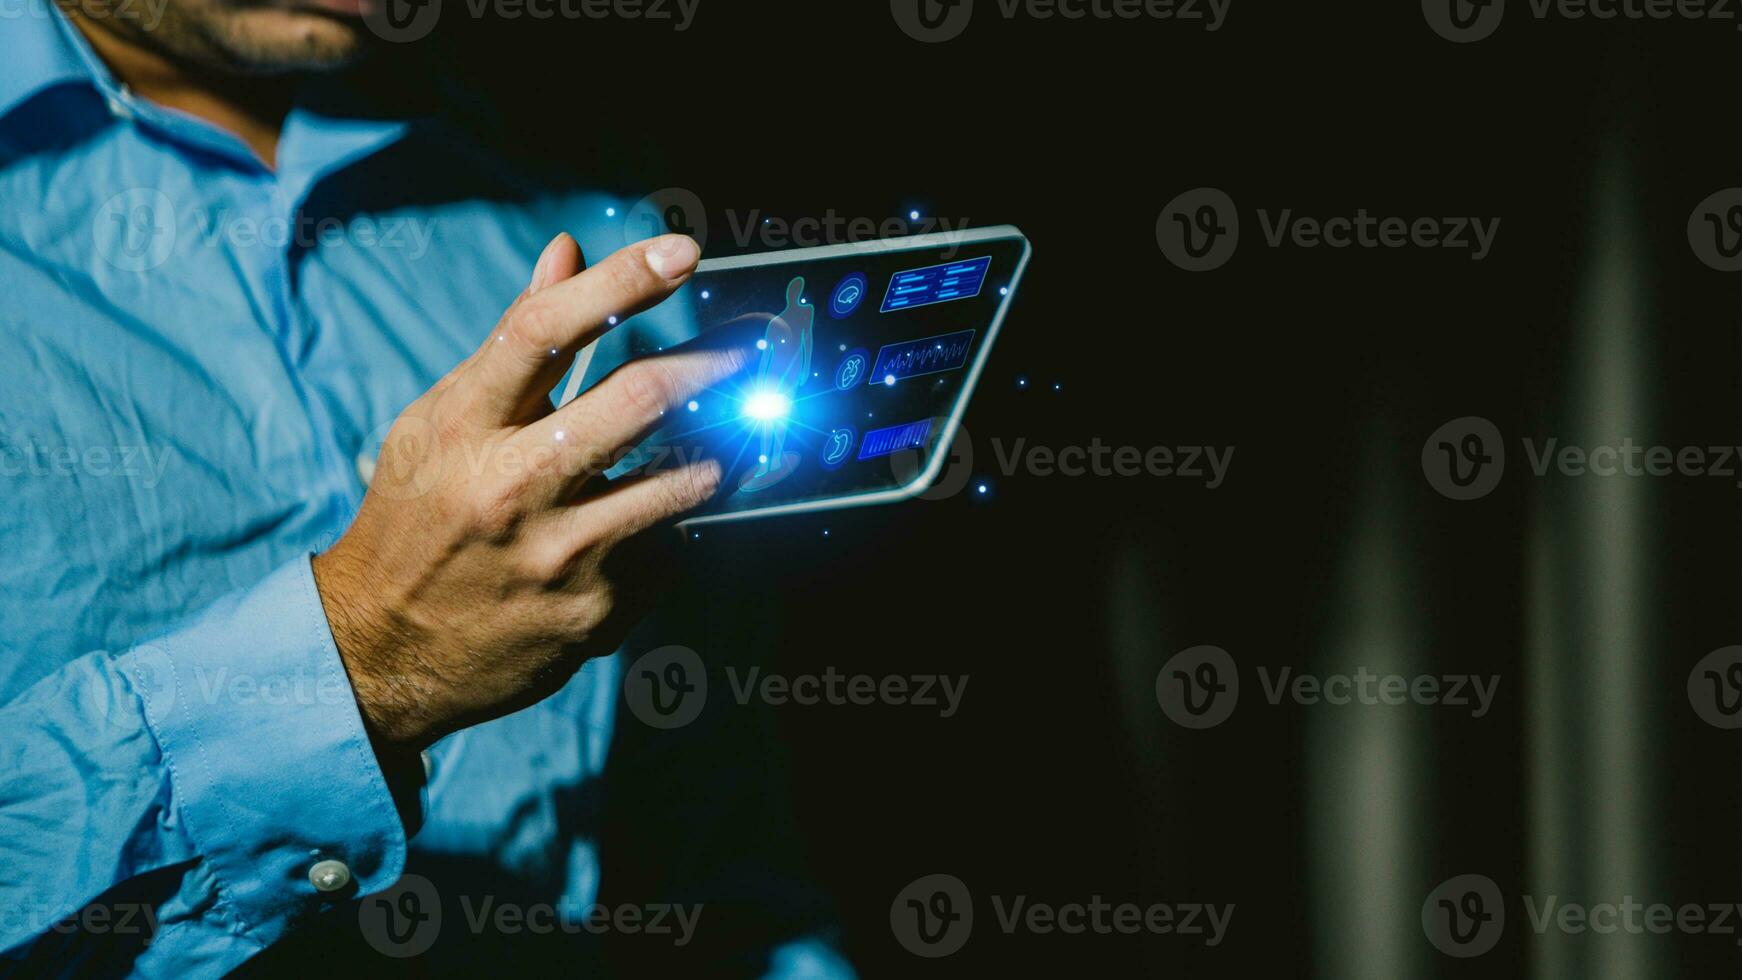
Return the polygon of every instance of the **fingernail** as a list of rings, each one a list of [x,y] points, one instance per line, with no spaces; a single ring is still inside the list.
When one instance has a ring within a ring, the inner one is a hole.
[[[647,262],[654,272],[667,281],[679,279],[692,272],[700,256],[699,245],[686,235],[666,235],[657,239],[649,245],[645,252]]]
[[[549,285],[550,269],[553,262],[555,250],[563,235],[559,234],[548,243],[537,261],[528,290],[529,294],[534,294]]]

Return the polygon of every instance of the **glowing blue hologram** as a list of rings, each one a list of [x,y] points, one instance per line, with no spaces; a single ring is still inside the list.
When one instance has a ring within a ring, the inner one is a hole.
[[[857,458],[863,460],[886,455],[903,450],[924,448],[934,420],[926,419],[896,426],[868,431],[863,438]]]
[[[883,346],[879,351],[873,367],[873,375],[883,377],[886,384],[893,384],[895,380],[959,369],[965,365],[976,332],[971,329],[954,333]]]
[[[861,348],[852,350],[842,359],[835,373],[834,382],[836,389],[844,391],[856,387],[867,375],[870,364],[870,357],[868,352]]]
[[[758,346],[763,352],[750,401],[762,400],[759,404],[763,410],[778,408],[783,399],[786,411],[790,410],[792,396],[811,374],[810,363],[814,344],[813,329],[816,308],[802,301],[805,279],[801,276],[789,281],[784,310],[770,321]],[[764,420],[758,420],[760,439],[758,465],[745,474],[738,485],[742,492],[755,492],[775,486],[795,471],[800,460],[799,453],[785,451],[788,422],[785,410]]]
[[[824,441],[820,454],[820,460],[825,467],[833,468],[838,466],[848,458],[853,448],[856,436],[853,428],[842,426],[830,431]]]
[[[990,266],[991,256],[984,257],[896,273],[892,278],[881,307],[881,313],[974,297],[980,293]]]
[[[846,319],[859,307],[868,291],[868,281],[865,275],[855,272],[845,277],[836,287],[831,297],[830,306],[831,315],[837,320]]]
[[[744,405],[744,415],[757,421],[768,422],[784,418],[789,414],[791,407],[791,398],[777,390],[769,389],[755,392],[746,399]]]

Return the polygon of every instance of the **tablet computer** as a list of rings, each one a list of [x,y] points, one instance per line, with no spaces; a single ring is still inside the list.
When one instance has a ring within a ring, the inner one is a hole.
[[[702,335],[725,329],[752,346],[750,367],[738,378],[700,393],[644,446],[696,451],[701,446],[727,463],[727,482],[718,498],[683,523],[688,526],[904,500],[926,490],[943,467],[965,409],[1015,295],[1032,249],[1015,227],[1002,226],[702,261],[679,297]]]

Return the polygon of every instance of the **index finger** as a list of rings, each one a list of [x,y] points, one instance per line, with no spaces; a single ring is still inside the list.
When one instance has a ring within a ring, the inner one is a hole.
[[[491,338],[454,386],[469,415],[484,424],[511,425],[530,421],[528,414],[548,393],[577,351],[603,334],[613,324],[660,303],[691,277],[700,255],[698,244],[684,235],[667,235],[626,247],[577,275],[524,297],[505,314]]]

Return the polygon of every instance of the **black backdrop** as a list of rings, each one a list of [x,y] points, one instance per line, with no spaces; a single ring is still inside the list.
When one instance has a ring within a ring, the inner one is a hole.
[[[991,493],[717,530],[695,548],[694,587],[718,603],[768,602],[776,670],[970,675],[955,718],[893,706],[778,709],[803,858],[838,901],[846,951],[867,975],[1554,975],[1693,975],[1735,968],[1735,944],[1712,936],[1666,936],[1633,959],[1581,938],[1558,960],[1554,943],[1512,923],[1496,951],[1468,962],[1438,955],[1409,924],[1435,881],[1480,869],[1512,896],[1607,885],[1543,881],[1538,853],[1650,849],[1635,894],[1673,903],[1740,898],[1734,741],[1688,717],[1681,685],[1693,660],[1737,637],[1736,487],[1720,480],[1660,482],[1649,490],[1649,534],[1621,538],[1620,565],[1648,572],[1644,689],[1608,690],[1572,660],[1531,660],[1539,562],[1582,568],[1605,531],[1542,537],[1545,482],[1511,474],[1488,499],[1459,504],[1432,493],[1417,461],[1426,435],[1452,417],[1481,414],[1507,432],[1547,432],[1601,414],[1606,394],[1571,395],[1617,268],[1637,287],[1637,302],[1609,311],[1637,327],[1655,442],[1715,445],[1737,442],[1736,281],[1695,262],[1683,229],[1696,202],[1742,180],[1731,95],[1740,39],[1730,24],[1534,20],[1518,1],[1493,39],[1456,46],[1430,32],[1417,4],[1235,4],[1217,33],[1177,23],[1007,20],[984,10],[960,39],[924,46],[903,35],[881,0],[703,0],[691,31],[633,22],[455,24],[449,58],[497,108],[480,117],[497,136],[625,193],[684,186],[708,205],[710,256],[737,252],[728,215],[888,217],[916,208],[960,222],[1021,225],[1036,246],[1027,281],[966,420]],[[1325,653],[1343,636],[1399,616],[1409,623],[1416,670],[1499,673],[1504,684],[1491,716],[1432,714],[1399,750],[1346,758],[1313,725],[1325,707],[1246,708],[1213,732],[1171,727],[1155,706],[1154,673],[1173,651],[1211,642],[1251,665],[1355,664]],[[961,954],[932,962],[912,957],[890,934],[889,903],[910,880],[938,871],[958,875],[977,893],[1067,901],[1236,903],[1233,931],[1217,949],[1183,937],[1008,935],[982,924]],[[1542,735],[1539,710],[1557,689],[1574,705],[1638,696],[1648,703],[1620,744],[1650,746],[1645,821],[1621,827],[1544,814],[1539,790],[1568,751],[1571,794],[1614,769],[1602,743]],[[1256,209],[1308,214],[1501,217],[1495,251],[1265,248]],[[1227,482],[1001,474],[992,439],[1036,445],[1236,446]],[[1205,185],[1238,200],[1246,226],[1234,261],[1212,273],[1182,273],[1157,248],[1156,219],[1171,197]],[[616,827],[605,892],[634,897],[682,827]],[[1411,779],[1409,820],[1354,798],[1346,827],[1329,818],[1349,768],[1374,765]],[[975,97],[949,125],[892,126],[891,108],[964,91]],[[1410,855],[1394,891],[1345,876],[1368,834],[1383,878],[1394,854]],[[1601,625],[1606,598],[1560,583],[1571,616]],[[1348,571],[1364,534],[1389,542],[1378,572]],[[619,951],[631,973],[670,966],[655,948]],[[1377,900],[1369,919],[1335,909]]]

